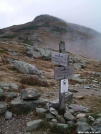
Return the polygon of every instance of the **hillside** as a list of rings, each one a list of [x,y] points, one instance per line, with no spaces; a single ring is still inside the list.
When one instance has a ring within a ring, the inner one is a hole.
[[[100,56],[101,48],[101,34],[96,31],[86,27],[78,25],[65,22],[65,21],[55,17],[47,15],[42,15],[38,16],[32,21],[25,24],[19,25],[15,25],[7,28],[1,29],[0,30],[0,40],[5,41],[12,40],[16,41],[20,43],[26,43],[31,45],[35,45],[35,44],[42,47],[51,48],[57,50],[58,50],[58,46],[60,39],[64,41],[66,45],[66,51],[71,52],[77,55],[81,55],[88,58],[94,59],[101,60],[101,54]]]
[[[6,133],[7,134],[72,134],[76,134],[79,132],[85,132],[89,131],[91,133],[97,132],[101,132],[101,61],[95,60],[96,53],[91,57],[92,59],[84,58],[89,56],[87,55],[83,56],[72,54],[69,50],[73,52],[73,47],[78,54],[84,55],[83,50],[87,49],[86,50],[90,56],[94,50],[95,47],[99,53],[98,46],[93,47],[96,44],[86,44],[87,42],[91,43],[90,41],[100,38],[100,33],[85,27],[73,24],[67,23],[64,21],[55,17],[46,15],[42,15],[37,17],[31,22],[25,24],[13,26],[6,28],[0,30],[0,134]],[[67,52],[64,52],[69,55],[68,62],[69,66],[74,66],[74,76],[68,80],[68,87],[65,87],[69,90],[65,94],[64,101],[65,105],[65,109],[64,113],[60,114],[59,101],[59,80],[54,80],[54,68],[58,65],[53,65],[51,61],[51,53],[54,51],[58,52],[60,40],[65,40]],[[92,51],[88,49],[87,50],[88,46],[93,46]],[[85,43],[74,44],[77,42],[83,42],[86,41]]]

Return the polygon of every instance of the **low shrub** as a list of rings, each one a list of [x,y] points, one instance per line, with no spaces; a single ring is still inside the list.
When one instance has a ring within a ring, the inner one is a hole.
[[[47,87],[48,85],[47,81],[45,81],[41,80],[38,76],[23,76],[20,82],[23,84],[25,84],[33,86],[35,85],[40,86]]]

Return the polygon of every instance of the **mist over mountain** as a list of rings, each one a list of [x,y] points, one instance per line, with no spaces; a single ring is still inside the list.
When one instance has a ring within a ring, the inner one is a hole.
[[[83,56],[89,58],[94,59],[101,60],[101,33],[98,32],[92,29],[82,26],[79,25],[66,22],[64,20],[57,18],[53,16],[47,15],[39,15],[41,16],[37,16],[33,21],[23,24],[19,25],[13,25],[13,26],[2,29],[0,29],[0,40],[4,41],[13,40],[15,41],[32,45],[36,45],[39,46],[53,49],[58,50],[59,48],[59,44],[60,40],[64,41],[66,45],[66,51],[70,52],[74,54]]]

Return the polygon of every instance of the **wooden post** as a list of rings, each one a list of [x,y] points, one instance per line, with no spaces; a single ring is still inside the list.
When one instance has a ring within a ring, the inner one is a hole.
[[[61,93],[61,80],[59,80],[59,114],[62,115],[65,113],[65,93]],[[65,53],[65,43],[66,42],[60,41],[59,46],[59,52],[61,53]],[[60,68],[60,65],[59,66]]]

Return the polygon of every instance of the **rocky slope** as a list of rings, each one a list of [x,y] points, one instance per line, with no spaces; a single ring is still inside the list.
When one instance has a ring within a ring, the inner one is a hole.
[[[57,50],[59,46],[58,45],[60,40],[66,41],[65,42],[66,46],[66,50],[75,54],[80,55],[81,55],[88,58],[101,60],[101,54],[100,56],[101,46],[101,34],[99,33],[98,32],[86,27],[74,24],[68,23],[58,18],[52,16],[46,15],[41,15],[39,16],[38,16],[32,21],[25,24],[19,25],[15,25],[7,28],[1,29],[0,30],[0,38],[2,41],[5,40],[10,40],[10,39],[14,40],[18,42],[21,42],[33,45],[37,44],[37,45],[42,47],[51,48]]]

